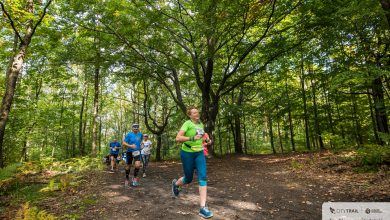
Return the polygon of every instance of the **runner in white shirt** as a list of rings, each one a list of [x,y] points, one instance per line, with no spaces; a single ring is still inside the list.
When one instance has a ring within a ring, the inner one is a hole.
[[[152,142],[148,139],[148,135],[146,134],[144,134],[143,139],[141,146],[142,150],[141,149],[141,154],[143,166],[143,177],[146,177],[146,171],[148,164],[151,152],[150,153],[152,146],[151,148]]]

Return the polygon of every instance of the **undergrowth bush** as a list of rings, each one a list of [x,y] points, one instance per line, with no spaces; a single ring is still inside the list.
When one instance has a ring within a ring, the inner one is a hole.
[[[372,145],[367,145],[357,150],[355,159],[359,164],[361,166],[368,169],[368,170],[372,169],[374,170],[378,169],[379,166],[383,164],[390,164],[390,149],[388,146]]]
[[[27,202],[18,210],[15,219],[18,220],[52,220],[59,219],[53,215],[50,214],[43,210],[40,211],[37,207],[30,207],[30,204]]]

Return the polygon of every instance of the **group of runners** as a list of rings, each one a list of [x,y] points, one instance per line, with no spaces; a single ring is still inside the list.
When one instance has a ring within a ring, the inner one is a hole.
[[[206,205],[207,195],[207,176],[206,157],[208,154],[207,145],[211,145],[211,141],[207,133],[205,133],[203,124],[200,120],[200,115],[198,109],[193,106],[187,107],[187,116],[190,118],[182,125],[177,134],[176,139],[177,142],[181,143],[180,155],[182,163],[184,174],[182,177],[172,180],[171,185],[172,196],[175,198],[179,196],[182,186],[189,184],[192,182],[195,169],[197,170],[198,181],[199,185],[199,193],[200,197],[199,202],[200,208],[198,214],[204,218],[209,218],[213,217],[213,214]],[[126,152],[122,152],[126,162],[125,175],[125,186],[139,186],[139,177],[138,177],[142,161],[143,177],[146,177],[146,172],[150,156],[152,143],[148,138],[147,134],[143,135],[139,128],[139,124],[132,124],[132,131],[127,134],[121,145],[115,138],[110,144],[111,171],[115,172],[116,166],[116,162],[118,159],[120,149],[126,149]],[[132,180],[129,179],[130,169],[133,161],[134,159],[134,170]]]
[[[139,186],[139,178],[138,176],[142,161],[142,169],[143,177],[146,177],[146,173],[148,165],[151,152],[152,144],[147,134],[143,134],[139,129],[139,124],[132,124],[132,131],[127,134],[123,140],[122,145],[115,139],[109,144],[110,150],[111,172],[115,172],[118,168],[117,167],[117,163],[122,159],[126,162],[125,172],[126,176],[125,181],[126,186]],[[131,165],[134,161],[134,174],[130,182],[129,178]],[[120,151],[122,151],[122,156],[120,156]],[[125,149],[125,152],[122,150]]]

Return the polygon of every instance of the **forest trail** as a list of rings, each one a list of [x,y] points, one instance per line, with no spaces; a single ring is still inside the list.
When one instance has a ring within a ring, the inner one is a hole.
[[[390,186],[389,176],[384,177],[380,172],[373,174],[359,174],[348,171],[343,164],[338,164],[326,156],[317,154],[313,155],[301,154],[300,155],[232,156],[222,159],[208,159],[208,206],[214,213],[214,219],[321,219],[321,211],[322,203],[328,201],[390,201]],[[172,198],[170,186],[172,179],[181,176],[182,172],[181,162],[152,162],[149,168],[148,177],[140,179],[140,186],[128,188],[124,186],[124,173],[122,165],[120,172],[112,173],[106,171],[90,173],[85,179],[85,183],[72,193],[64,193],[64,197],[47,199],[43,202],[45,210],[58,216],[78,212],[81,219],[200,219],[198,215],[198,185],[196,179],[192,184],[185,186],[178,198]],[[79,201],[84,201],[81,210]]]

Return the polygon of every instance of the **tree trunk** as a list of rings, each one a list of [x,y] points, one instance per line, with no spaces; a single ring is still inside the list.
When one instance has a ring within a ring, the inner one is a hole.
[[[8,66],[6,75],[8,76],[6,86],[5,93],[3,97],[0,112],[1,116],[0,117],[0,168],[4,167],[3,154],[3,144],[5,129],[12,103],[16,88],[16,86],[19,74],[23,65],[24,59],[28,44],[22,43],[19,48],[19,50],[17,54],[14,58],[11,66]]]
[[[358,114],[356,97],[353,93],[351,96],[352,100],[352,106],[353,110],[352,114],[355,126],[355,131],[357,144],[359,148],[363,145],[363,140],[362,136],[360,132],[361,130],[361,126],[359,121]]]
[[[377,128],[376,124],[377,126],[376,119],[374,113],[372,101],[370,93],[369,94],[369,89],[367,89],[367,94],[368,94],[367,96],[369,104],[371,120],[373,128],[374,136],[377,144],[381,144],[381,140],[380,140],[377,130]]]
[[[243,154],[243,150],[241,134],[241,123],[240,116],[241,115],[235,114],[234,119],[234,128],[235,132],[234,133],[235,151],[236,154]]]
[[[329,99],[329,95],[327,91],[326,92],[324,88],[324,95],[326,102],[326,110],[328,118],[330,128],[333,136],[335,136],[336,132],[335,134],[333,119],[332,112],[332,107]],[[333,148],[334,148],[334,144],[332,138],[330,140],[330,147]]]
[[[220,127],[222,126],[220,121],[220,117],[218,117],[218,138],[220,153],[221,158],[223,154],[222,145],[222,140],[221,131]]]
[[[246,126],[245,113],[243,113],[243,124],[244,140],[244,150],[245,154],[249,153],[247,151],[247,133]]]
[[[26,162],[28,158],[27,157],[27,142],[28,140],[26,136],[25,139],[23,141],[23,145],[21,157],[21,162],[24,162],[22,161]]]
[[[74,118],[73,117],[72,124],[72,140],[71,153],[71,157],[75,157],[76,140],[75,126],[74,122]]]
[[[6,125],[11,107],[16,88],[17,80],[23,65],[27,49],[35,32],[37,26],[39,25],[46,14],[46,10],[51,3],[51,0],[47,2],[47,3],[42,14],[35,26],[33,24],[33,19],[28,20],[26,23],[26,31],[22,40],[21,37],[14,27],[14,34],[17,34],[20,41],[19,48],[12,60],[12,63],[10,62],[7,68],[6,75],[6,84],[5,93],[2,99],[2,102],[0,110],[0,168],[4,167],[3,152],[3,144],[5,132]],[[33,0],[27,0],[26,8],[26,12],[33,14],[34,10],[34,4]],[[4,7],[3,3],[1,2],[3,14],[7,14]]]
[[[162,136],[161,134],[157,134],[157,139],[156,154],[156,161],[161,161],[161,147],[162,139],[161,135]]]
[[[94,84],[94,98],[93,111],[92,130],[92,136],[93,134],[92,143],[92,157],[96,157],[97,149],[97,145],[98,131],[97,126],[98,128],[98,124],[99,104],[99,98],[100,88],[99,90],[100,84],[99,80],[100,78],[100,53],[98,52],[96,57],[97,61],[95,65]]]
[[[148,100],[149,98],[149,92],[148,85],[145,80],[143,83],[144,96],[143,105],[143,117],[145,125],[149,131],[156,135],[157,135],[158,142],[157,143],[156,160],[159,161],[161,160],[161,156],[160,154],[162,141],[161,137],[168,125],[168,119],[170,119],[172,107],[170,110],[167,105],[167,100],[163,98],[162,103],[157,103],[153,106],[157,107],[158,104],[162,104],[162,116],[159,118],[162,120],[158,120],[157,116],[159,116],[157,113],[157,109],[155,108],[154,117],[150,114],[150,108]],[[150,124],[150,120],[152,121],[153,127]],[[166,144],[167,147],[169,147],[169,144]],[[160,124],[159,121],[163,121]],[[164,152],[164,156],[165,154],[167,152]]]
[[[89,93],[89,89],[87,87],[87,90],[85,99],[85,103],[84,118],[83,125],[82,138],[83,140],[82,145],[83,143],[82,149],[84,149],[85,156],[86,154],[86,145],[87,139],[86,130],[88,121],[87,118],[89,109],[88,106]]]
[[[203,110],[202,111],[202,122],[204,123],[205,127],[205,133],[206,131],[209,135],[211,139],[214,139],[214,135],[215,123],[217,117],[218,111],[218,101],[216,100],[211,103],[208,101],[205,102],[203,99],[203,101],[202,108],[207,112],[203,112]],[[210,145],[208,145],[208,149],[210,154],[213,156],[215,156],[214,148],[214,144],[213,143]]]
[[[272,148],[273,154],[276,154],[276,152],[274,144],[273,130],[272,127],[272,120],[271,113],[269,113],[268,116],[269,129],[270,143]]]
[[[286,92],[288,103],[288,114],[289,126],[290,134],[290,138],[292,150],[294,153],[296,149],[295,149],[294,132],[293,124],[292,120],[291,111],[291,101],[289,97],[288,84],[287,79],[286,82]]]
[[[302,98],[304,110],[304,118],[305,130],[306,146],[309,151],[310,149],[309,130],[308,123],[308,117],[306,100],[305,83],[304,67],[303,60],[303,55],[302,53],[301,64],[301,77],[300,77],[302,93]]]
[[[85,155],[85,150],[83,142],[83,120],[84,110],[86,95],[88,89],[88,84],[85,84],[85,86],[82,97],[81,108],[79,116],[79,147],[80,155]]]
[[[380,0],[381,5],[383,10],[384,10],[386,18],[387,18],[387,21],[390,29],[390,0]]]
[[[277,125],[278,133],[279,142],[282,154],[284,152],[283,148],[282,137],[280,129],[280,123],[281,122],[277,121]]]
[[[315,128],[315,133],[316,139],[318,138],[320,150],[324,150],[325,149],[322,138],[322,134],[320,128],[318,114],[317,104],[316,97],[316,86],[315,81],[314,83],[312,79],[311,82],[312,86],[313,100],[314,116]]]
[[[337,100],[336,99],[337,104],[336,105],[337,113],[337,117],[340,124],[342,121],[343,121],[341,117],[340,108]],[[341,126],[340,131],[341,129],[341,136],[343,140],[343,143],[345,143],[345,133],[344,126]]]
[[[99,152],[103,151],[101,149],[102,143],[101,145],[102,135],[102,117],[99,117],[99,122],[98,139],[98,152]],[[102,112],[103,110],[103,92],[104,84],[104,79],[102,79],[100,83],[100,92],[99,90],[100,97],[99,112]]]
[[[228,142],[226,146],[227,146],[226,152],[227,154],[231,154],[231,140],[230,133],[228,132],[226,132],[226,134],[228,137]]]
[[[62,125],[63,114],[65,109],[65,101],[66,87],[62,93],[61,107],[60,112],[59,127],[60,127],[55,138],[54,143],[56,143],[52,145],[52,153],[51,157],[54,157],[55,153],[56,146],[57,147],[61,146],[60,143],[59,143],[61,139],[60,138],[62,133],[61,131],[63,130]]]
[[[387,119],[385,103],[384,99],[384,95],[383,86],[381,78],[376,78],[372,83],[372,91],[374,103],[376,120],[377,124],[377,128],[378,132],[384,133],[388,134],[389,132],[388,122]],[[380,144],[384,144],[383,139]]]

